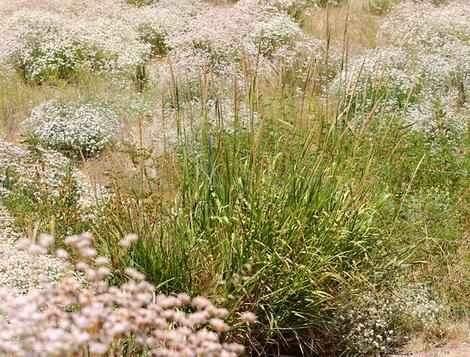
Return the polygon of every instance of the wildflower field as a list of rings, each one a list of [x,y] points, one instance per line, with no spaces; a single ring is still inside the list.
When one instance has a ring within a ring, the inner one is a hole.
[[[392,356],[417,339],[430,346],[458,339],[460,357],[469,356],[470,319],[470,0],[0,0],[0,356]]]

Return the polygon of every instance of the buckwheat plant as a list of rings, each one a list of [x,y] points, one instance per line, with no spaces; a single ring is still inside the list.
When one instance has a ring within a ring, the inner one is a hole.
[[[230,6],[200,8],[189,16],[177,31],[171,30],[166,32],[165,41],[172,67],[170,72],[166,62],[156,64],[151,76],[152,82],[160,87],[166,85],[176,79],[179,94],[191,92],[200,93],[199,87],[203,86],[202,82],[209,78],[213,79],[210,84],[219,83],[221,87],[231,87],[232,79],[237,76],[242,78],[243,68],[248,63],[258,63],[258,72],[262,70],[260,63],[269,59],[273,51],[288,42],[294,40],[295,36],[301,32],[299,25],[287,13],[272,5],[251,0],[244,0]],[[193,100],[196,95],[185,95],[189,100]],[[266,63],[265,68],[269,68],[270,63]]]
[[[179,92],[183,94],[182,83],[188,82],[188,88],[195,88],[193,92],[200,93],[199,87],[203,77],[217,76],[217,82],[222,82],[224,78],[232,79],[234,74],[243,77],[243,67],[250,62],[259,64],[265,62],[264,68],[270,68],[273,52],[286,44],[295,43],[302,30],[291,14],[292,7],[298,7],[303,1],[277,1],[242,0],[226,6],[212,6],[201,0],[184,1],[162,0],[147,6],[132,6],[121,0],[105,0],[98,2],[91,0],[36,0],[33,5],[18,0],[15,6],[6,6],[7,11],[0,8],[0,15],[7,19],[0,27],[0,67],[7,73],[17,70],[26,81],[40,83],[52,79],[73,80],[88,72],[112,77],[122,86],[128,86],[134,80],[135,84],[152,82],[160,87],[167,87],[176,78],[179,85]],[[168,59],[172,65],[172,74],[168,69]],[[165,61],[151,60],[156,57]],[[225,82],[220,87],[228,87]],[[188,95],[190,100],[194,99],[192,95]],[[261,71],[261,65],[256,70]]]
[[[40,83],[50,79],[72,80],[82,72],[87,71],[112,74],[114,78],[121,73],[134,76],[136,69],[142,66],[151,51],[151,45],[140,41],[136,23],[132,20],[134,16],[124,17],[123,6],[117,1],[107,1],[100,3],[71,1],[66,4],[58,4],[55,0],[40,2],[34,9],[26,8],[24,4],[7,16],[7,21],[0,26],[0,67],[10,68],[19,72],[26,81]]]
[[[21,147],[0,140],[0,287],[7,286],[14,288],[22,293],[39,286],[41,281],[56,281],[69,273],[62,261],[52,256],[34,253],[17,249],[14,245],[24,237],[20,230],[21,223],[27,223],[29,231],[30,218],[39,225],[47,213],[42,209],[35,211],[31,217],[27,212],[38,207],[52,207],[59,202],[67,205],[68,211],[55,211],[53,216],[56,223],[66,221],[68,216],[75,213],[84,218],[86,214],[89,219],[94,219],[94,212],[97,196],[86,181],[82,173],[70,166],[70,160],[58,153],[40,148],[26,150]],[[71,226],[65,225],[56,228],[57,233],[63,228],[68,230]],[[17,213],[21,218],[25,214],[26,219],[18,218]]]
[[[63,187],[64,180],[70,167],[70,160],[58,152],[41,148],[26,149],[22,147],[9,143],[0,138],[0,187],[2,190],[2,196],[9,194],[11,188],[26,187],[42,187],[49,193],[53,195],[59,195]],[[82,207],[89,207],[93,205],[95,201],[93,191],[87,182],[84,175],[77,169],[71,169],[71,176],[77,185],[80,196],[80,203]]]
[[[415,331],[420,331],[424,333],[430,332],[439,328],[440,321],[442,314],[444,311],[444,307],[438,300],[431,290],[424,285],[419,283],[417,284],[411,284],[398,291],[396,304],[397,308],[401,308],[403,312],[402,319],[405,319],[406,323],[414,327]]]
[[[25,293],[31,289],[39,286],[42,281],[56,281],[67,274],[66,268],[62,261],[52,256],[32,254],[31,252],[20,250],[15,246],[16,242],[20,241],[22,238],[21,234],[17,232],[14,226],[14,221],[4,206],[0,203],[0,288],[7,286],[21,293]]]
[[[416,100],[416,96],[417,88],[420,88],[420,73],[417,69],[413,60],[410,56],[407,51],[397,47],[387,47],[385,48],[375,49],[366,51],[363,55],[353,58],[346,69],[333,81],[332,86],[335,90],[343,89],[348,105],[351,105],[358,113],[369,110],[378,104],[378,108],[389,113],[405,108],[412,102]]]
[[[339,318],[340,330],[342,334],[342,339],[343,349],[350,355],[355,356],[359,355],[364,356],[374,356],[384,352],[391,346],[395,340],[394,319],[394,307],[390,300],[379,299],[371,294],[366,294],[355,304],[347,307]]]
[[[444,6],[437,7],[431,4],[407,2],[393,9],[383,22],[377,38],[383,47],[368,51],[364,54],[351,60],[347,69],[343,71],[333,83],[333,87],[341,87],[345,93],[347,106],[359,113],[375,108],[389,114],[399,114],[403,121],[414,130],[426,134],[432,144],[438,138],[444,138],[447,143],[457,143],[461,134],[467,130],[469,122],[470,106],[468,101],[470,84],[470,67],[468,59],[470,55],[470,7],[467,1],[456,1]]]
[[[27,81],[40,83],[47,79],[71,79],[80,70],[104,70],[106,60],[98,48],[81,36],[78,30],[68,26],[66,20],[58,15],[39,11],[32,11],[27,13],[19,12],[9,19],[9,31],[7,40],[1,43],[5,62],[10,63],[22,76]]]
[[[190,298],[185,292],[174,296],[155,295],[155,287],[148,283],[142,274],[131,268],[124,270],[129,280],[121,286],[109,286],[105,279],[110,275],[109,259],[98,256],[92,245],[92,236],[86,233],[79,236],[70,236],[65,242],[75,251],[79,258],[73,266],[80,273],[55,284],[47,284],[38,289],[33,289],[23,295],[19,295],[12,289],[6,288],[0,289],[0,353],[12,356],[50,356],[113,355],[117,354],[167,356],[236,356],[243,353],[243,347],[234,343],[221,343],[220,336],[231,329],[223,320],[229,313],[226,309],[216,307],[205,297]],[[43,236],[37,244],[23,242],[21,248],[40,253],[47,251],[53,237]],[[121,241],[121,248],[125,249],[137,238],[131,234]],[[68,253],[62,250],[56,253],[63,260],[68,259]],[[248,322],[255,320],[253,316],[245,314],[241,317]]]
[[[23,123],[25,127],[31,130],[32,134],[49,147],[62,152],[74,155],[80,155],[84,157],[95,155],[101,151],[109,141],[115,137],[119,132],[121,125],[114,113],[104,108],[85,104],[65,104],[52,100],[44,103],[33,109],[30,116]]]
[[[407,2],[397,7],[382,24],[379,35],[382,41],[405,50],[415,59],[415,67],[422,76],[419,103],[410,109],[410,116],[406,119],[416,127],[434,136],[439,135],[443,130],[447,132],[460,133],[466,130],[469,122],[470,108],[468,99],[470,95],[470,64],[468,60],[470,56],[470,4],[466,1],[456,1],[443,6],[435,6],[429,3],[417,3]]]
[[[269,56],[281,45],[294,39],[301,32],[299,26],[286,14],[281,12],[276,14],[267,20],[257,23],[252,36],[252,40],[255,45],[258,44],[260,52],[265,56]]]
[[[419,284],[412,284],[397,288],[394,292],[387,291],[380,293],[374,293],[370,292],[363,294],[356,300],[345,307],[338,320],[342,337],[343,349],[353,356],[374,356],[387,352],[406,338],[409,331],[416,333],[426,333],[439,330],[440,318],[444,306],[438,302],[432,292],[424,286]]]

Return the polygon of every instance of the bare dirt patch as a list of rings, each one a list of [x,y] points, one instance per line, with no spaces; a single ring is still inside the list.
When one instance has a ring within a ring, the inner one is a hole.
[[[448,334],[448,340],[443,343],[436,345],[429,344],[420,339],[413,340],[408,345],[403,348],[401,352],[391,357],[409,356],[416,357],[470,357],[470,322],[457,324],[449,328]]]

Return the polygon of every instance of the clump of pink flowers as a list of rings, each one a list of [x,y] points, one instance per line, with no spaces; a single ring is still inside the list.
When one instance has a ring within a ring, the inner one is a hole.
[[[111,272],[107,258],[98,256],[92,245],[92,234],[67,237],[66,242],[79,258],[69,259],[69,253],[64,250],[57,251],[57,256],[75,268],[77,274],[54,284],[46,284],[23,295],[11,288],[0,288],[0,354],[12,356],[52,356],[112,355],[124,353],[131,355],[174,356],[237,356],[243,353],[243,346],[235,343],[221,343],[220,335],[232,329],[223,319],[228,315],[227,309],[215,307],[206,297],[191,297],[184,293],[173,296],[156,295],[154,286],[145,280],[145,276],[132,268],[124,270],[129,280],[121,286],[109,286],[106,280]],[[46,253],[53,240],[50,236],[42,236],[36,244],[22,239],[18,245],[22,248],[38,254]],[[252,313],[243,313],[240,323],[251,323],[256,319]],[[122,246],[127,246],[135,240],[135,236],[124,237]]]

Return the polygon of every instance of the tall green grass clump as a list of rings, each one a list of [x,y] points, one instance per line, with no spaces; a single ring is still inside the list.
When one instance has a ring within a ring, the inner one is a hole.
[[[333,130],[320,141],[315,131],[300,127],[294,131],[281,121],[274,118],[259,121],[249,129],[220,130],[216,126],[204,125],[195,137],[181,137],[175,152],[159,156],[141,149],[134,160],[140,173],[131,189],[121,186],[116,178],[112,190],[115,194],[104,208],[104,218],[95,228],[103,253],[111,257],[121,257],[117,252],[117,244],[122,232],[135,232],[140,238],[121,261],[130,264],[146,274],[147,278],[164,292],[186,291],[213,297],[232,311],[251,310],[258,316],[259,324],[256,329],[236,332],[238,338],[244,338],[257,352],[287,349],[306,352],[318,348],[320,331],[329,315],[337,293],[343,285],[354,284],[371,276],[378,264],[385,266],[382,250],[386,244],[374,222],[377,201],[370,200],[370,186],[367,160],[359,167],[354,160],[354,141],[342,130]],[[153,179],[148,176],[151,170],[158,173]],[[120,279],[118,265],[114,279]]]

